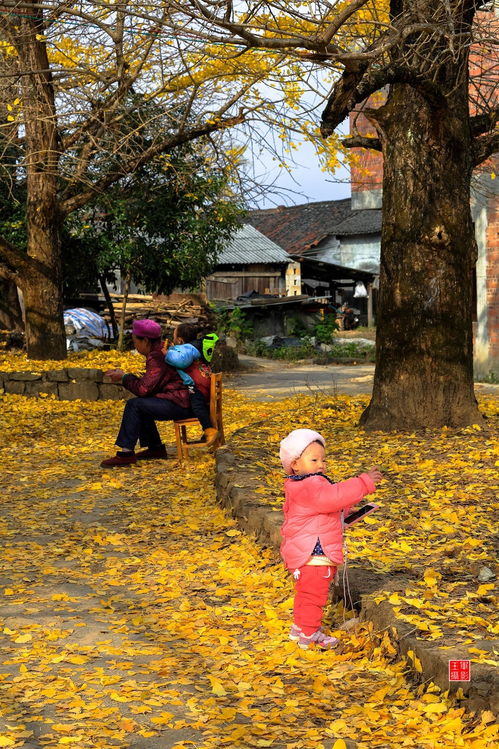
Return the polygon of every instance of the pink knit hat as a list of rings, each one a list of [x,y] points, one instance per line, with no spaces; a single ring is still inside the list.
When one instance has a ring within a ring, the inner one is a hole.
[[[325,440],[319,433],[310,429],[297,429],[288,434],[280,443],[280,458],[285,471],[288,475],[292,473],[291,463],[295,460],[299,458],[306,448],[313,442],[318,441],[325,447]]]
[[[132,328],[132,333],[141,338],[146,338],[153,339],[160,338],[162,334],[161,326],[156,322],[150,319],[142,319],[133,321]]]

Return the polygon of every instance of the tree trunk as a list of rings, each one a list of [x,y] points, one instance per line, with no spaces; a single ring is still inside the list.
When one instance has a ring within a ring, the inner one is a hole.
[[[117,323],[114,305],[108,289],[105,277],[103,274],[99,274],[99,279],[100,285],[108,307],[111,321],[113,339],[116,339],[118,334],[118,325]]]
[[[6,279],[0,279],[0,328],[12,331],[22,331],[24,328],[22,313],[17,290],[15,283]]]
[[[119,334],[117,347],[119,351],[123,351],[124,341],[125,317],[126,309],[130,287],[131,279],[130,275],[127,271],[124,281],[123,298],[122,303],[120,325],[119,330]]]
[[[473,271],[476,260],[476,244],[470,209],[471,147],[468,112],[468,82],[464,79],[454,85],[452,96],[433,99],[404,84],[393,85],[385,106],[370,115],[382,140],[384,163],[380,287],[378,307],[376,366],[372,399],[360,422],[366,428],[384,430],[467,426],[482,421],[473,389],[472,310]]]
[[[56,117],[53,88],[46,48],[42,12],[38,7],[27,7],[26,14],[20,17],[18,34],[15,41],[18,53],[20,70],[30,74],[20,75],[20,81],[25,129],[27,178],[27,223],[28,255],[32,260],[29,271],[23,281],[26,321],[26,337],[28,357],[34,359],[64,359],[66,355],[66,343],[63,322],[63,302],[60,239],[61,222],[57,198],[58,149]]]

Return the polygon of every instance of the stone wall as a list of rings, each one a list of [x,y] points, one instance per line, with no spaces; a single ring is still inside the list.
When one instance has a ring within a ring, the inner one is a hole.
[[[90,368],[66,367],[61,369],[35,373],[30,371],[10,372],[0,372],[0,388],[4,393],[24,395],[30,397],[43,397],[51,395],[60,400],[72,401],[77,400],[93,401],[98,400],[124,400],[132,395],[120,385],[113,384],[100,369]]]
[[[130,392],[124,389],[120,384],[116,385],[98,368],[66,367],[60,369],[41,372],[24,371],[12,372],[0,372],[0,392],[11,394],[17,394],[32,397],[45,397],[51,395],[57,399],[70,401],[79,400],[91,401],[100,400],[124,400],[132,397]],[[239,362],[236,350],[221,342],[216,348],[212,363],[212,369],[216,372],[236,371],[239,367]]]

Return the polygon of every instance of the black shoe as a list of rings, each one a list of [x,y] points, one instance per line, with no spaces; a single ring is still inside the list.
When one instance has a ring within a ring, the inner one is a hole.
[[[165,459],[168,457],[166,449],[164,445],[153,448],[149,447],[141,451],[136,454],[136,459],[139,460]]]

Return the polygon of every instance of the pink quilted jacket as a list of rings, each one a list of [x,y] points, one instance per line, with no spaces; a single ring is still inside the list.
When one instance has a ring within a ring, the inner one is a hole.
[[[357,503],[366,495],[375,491],[375,485],[368,474],[364,473],[359,476],[334,484],[323,475],[313,474],[299,480],[289,478],[285,480],[285,502],[283,508],[285,519],[281,529],[282,538],[281,553],[287,568],[292,571],[306,564],[319,537],[325,555],[336,564],[343,563],[343,532],[341,518],[341,511]]]

